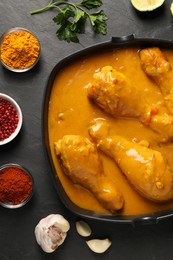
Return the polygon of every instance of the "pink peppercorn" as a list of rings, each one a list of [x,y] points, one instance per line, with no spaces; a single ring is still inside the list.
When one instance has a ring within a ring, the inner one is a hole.
[[[0,99],[0,141],[2,141],[6,139],[14,132],[17,127],[19,120],[17,112],[13,106],[8,100],[1,98]]]

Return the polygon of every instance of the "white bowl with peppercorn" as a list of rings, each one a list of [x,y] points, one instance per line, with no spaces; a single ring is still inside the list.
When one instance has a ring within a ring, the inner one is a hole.
[[[4,145],[12,141],[19,133],[21,129],[23,121],[23,118],[21,110],[19,106],[15,100],[11,97],[5,94],[1,93],[0,94],[0,145]]]

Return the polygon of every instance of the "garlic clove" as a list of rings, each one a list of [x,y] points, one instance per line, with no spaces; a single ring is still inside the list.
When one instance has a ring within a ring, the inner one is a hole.
[[[103,253],[110,247],[112,243],[111,242],[108,238],[104,239],[94,239],[87,241],[86,242],[88,246],[93,252],[98,253]]]
[[[35,228],[35,235],[37,243],[38,243],[45,252],[50,253],[56,250],[64,241],[67,235],[67,233],[70,228],[69,222],[61,215],[59,214],[52,214],[50,215],[49,215],[45,218],[41,219],[38,224]]]
[[[89,225],[85,222],[82,220],[78,221],[76,223],[76,229],[79,235],[84,236],[82,237],[87,237],[91,235],[91,229]]]
[[[64,219],[60,218],[62,219],[58,221],[60,222],[55,222],[54,226],[55,226],[59,227],[62,231],[63,232],[68,232],[70,228],[70,226],[66,219]]]

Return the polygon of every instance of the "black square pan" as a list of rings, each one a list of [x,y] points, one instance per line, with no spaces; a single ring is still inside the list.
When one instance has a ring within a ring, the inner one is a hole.
[[[100,52],[103,50],[114,47],[116,48],[123,47],[133,47],[137,46],[142,48],[143,47],[147,47],[156,46],[162,48],[173,49],[173,43],[172,41],[157,39],[153,39],[135,38],[133,34],[128,36],[118,37],[114,37],[109,41],[94,45],[87,48],[81,50],[71,55],[66,57],[59,62],[57,64],[53,69],[48,79],[44,95],[43,109],[42,120],[43,136],[43,140],[45,147],[46,155],[48,159],[51,169],[51,174],[53,181],[55,187],[60,198],[65,206],[73,213],[81,217],[86,218],[97,220],[114,222],[119,223],[131,223],[132,225],[143,224],[141,225],[150,224],[155,224],[162,220],[168,219],[173,216],[173,208],[168,209],[160,212],[153,212],[152,214],[140,215],[126,215],[126,216],[107,214],[103,214],[83,209],[74,204],[69,198],[66,193],[59,179],[58,179],[51,155],[49,144],[48,127],[48,117],[49,101],[52,88],[55,78],[58,72],[64,67],[75,60],[89,54]]]

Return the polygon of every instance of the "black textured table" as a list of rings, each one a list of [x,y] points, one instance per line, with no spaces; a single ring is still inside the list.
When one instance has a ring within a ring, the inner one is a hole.
[[[92,221],[88,221],[93,230],[92,238],[104,238],[108,237],[113,242],[111,247],[104,255],[98,255],[89,250],[85,242],[86,239],[79,237],[75,229],[75,222],[78,218],[67,210],[61,202],[54,187],[51,177],[51,170],[46,157],[42,136],[42,112],[43,96],[49,74],[57,62],[66,56],[76,51],[85,47],[111,39],[112,36],[121,36],[133,34],[139,37],[150,38],[157,38],[169,40],[173,40],[173,18],[170,11],[171,0],[166,0],[164,6],[158,10],[151,13],[144,13],[140,14],[135,11],[129,0],[104,0],[103,9],[109,18],[108,23],[108,32],[106,36],[94,35],[88,26],[85,35],[80,35],[80,44],[62,42],[58,40],[55,34],[57,29],[51,18],[55,15],[55,11],[49,11],[39,15],[31,16],[29,12],[47,4],[48,0],[0,0],[0,32],[1,34],[8,29],[15,26],[19,26],[28,28],[36,34],[41,42],[42,50],[40,62],[37,67],[29,72],[21,74],[12,73],[1,67],[0,68],[0,92],[5,93],[13,97],[20,104],[24,117],[24,121],[21,133],[15,141],[11,144],[0,148],[0,165],[11,162],[22,164],[28,168],[33,175],[35,182],[35,193],[33,198],[27,205],[22,208],[14,210],[0,208],[0,260],[34,260],[49,259],[76,260],[111,259],[124,260],[128,259],[137,260],[173,260],[173,219],[160,222],[155,225],[149,225],[133,227],[129,225]],[[49,254],[44,253],[35,241],[34,230],[36,225],[40,219],[50,214],[62,214],[70,223],[71,227],[65,242],[58,250],[53,253]]]

